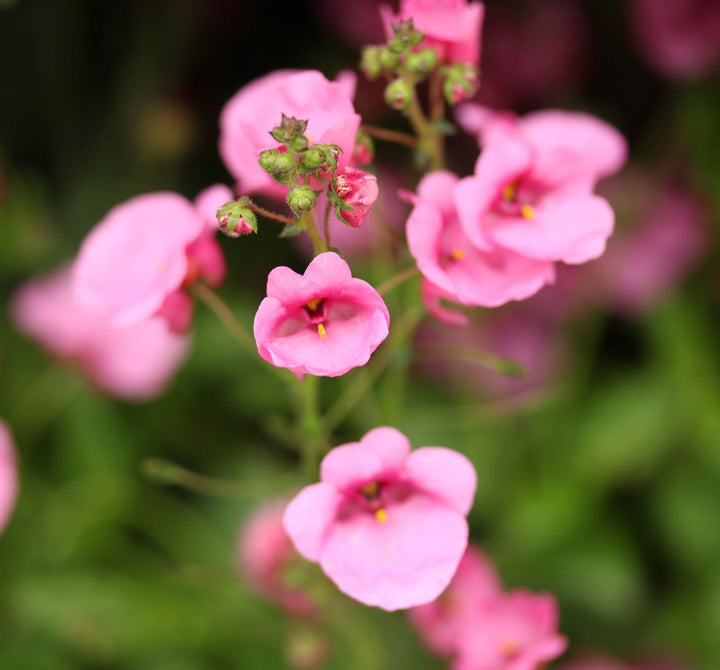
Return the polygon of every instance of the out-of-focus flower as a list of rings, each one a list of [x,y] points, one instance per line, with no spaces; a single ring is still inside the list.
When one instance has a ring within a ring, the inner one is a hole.
[[[441,60],[446,63],[468,63],[479,67],[482,26],[485,10],[482,2],[467,2],[467,0],[401,0],[399,13],[395,14],[389,6],[383,4],[381,12],[387,38],[394,36],[392,24],[412,18],[414,27],[426,36],[422,43],[422,48],[435,48]]]
[[[110,394],[130,399],[144,400],[160,394],[186,356],[189,342],[188,338],[171,333],[161,318],[151,318],[122,327],[113,325],[107,318],[79,304],[73,290],[70,268],[64,268],[51,275],[29,281],[15,293],[12,303],[12,312],[15,323],[21,332],[38,340],[47,351],[61,358],[76,363],[100,389]]]
[[[440,656],[451,656],[456,648],[459,635],[465,620],[481,602],[498,596],[501,592],[501,583],[493,565],[481,550],[469,544],[449,587],[433,602],[413,608],[408,613],[411,621],[428,647]]]
[[[361,47],[365,45],[384,41],[384,32],[379,16],[379,8],[384,0],[364,0],[360,2],[342,3],[335,0],[315,0],[314,4],[318,19],[324,26],[332,38],[341,40],[355,47]]]
[[[9,430],[4,422],[0,419],[0,534],[4,530],[12,513],[17,497],[19,487],[17,465],[17,457],[14,444]]]
[[[335,81],[329,81],[318,71],[280,70],[255,80],[240,89],[221,111],[219,148],[221,156],[231,174],[238,180],[238,188],[244,193],[260,193],[276,197],[284,197],[287,188],[276,182],[257,162],[261,151],[277,148],[282,145],[269,135],[270,130],[279,123],[282,115],[308,121],[305,134],[311,143],[336,144],[342,149],[338,162],[341,170],[347,165],[353,155],[360,118],[354,109],[352,100],[355,90],[355,76],[349,72],[341,73]]]
[[[214,235],[217,229],[216,210],[233,196],[227,187],[216,185],[201,193],[194,204],[176,193],[162,192],[137,196],[113,208],[84,240],[74,266],[74,277],[76,296],[79,303],[105,317],[108,322],[118,326],[125,326],[143,321],[154,315],[160,314],[174,332],[183,332],[189,328],[193,309],[192,300],[184,289],[201,279],[214,288],[223,281],[226,271],[224,258]]]
[[[554,278],[554,263],[526,257],[500,247],[485,249],[478,248],[465,233],[458,218],[459,205],[454,204],[450,196],[459,183],[458,177],[448,172],[434,172],[425,176],[419,184],[417,196],[410,196],[415,206],[407,222],[407,236],[410,250],[425,278],[443,291],[454,301],[467,305],[494,307],[512,300],[521,300],[535,293]]]
[[[632,0],[629,4],[631,22],[641,51],[648,63],[662,74],[674,79],[693,79],[703,76],[720,64],[720,4],[715,0]]]
[[[463,628],[458,637],[457,656],[451,665],[452,670],[535,670],[561,655],[567,647],[567,640],[557,632],[558,624],[557,600],[550,594],[536,594],[521,590],[516,590],[499,597],[483,601],[470,616],[465,619]]]
[[[457,568],[467,544],[468,528],[465,518],[473,502],[477,478],[472,465],[462,454],[440,447],[423,447],[411,453],[409,440],[394,428],[382,427],[370,431],[359,442],[342,445],[329,452],[321,463],[321,482],[305,488],[289,503],[285,516],[285,526],[299,552],[309,560],[316,561],[343,592],[365,604],[393,610],[411,607],[432,601],[446,588]]]
[[[283,517],[287,501],[274,499],[266,502],[251,513],[246,521],[238,540],[237,551],[240,569],[258,592],[294,615],[305,616],[316,612],[316,607],[308,593],[287,583],[284,573],[299,557],[283,526]]]
[[[254,323],[254,333],[260,355],[275,366],[288,368],[299,376],[306,374],[332,377],[342,375],[352,368],[364,365],[378,345],[387,337],[389,330],[389,313],[382,299],[375,289],[365,281],[352,277],[349,265],[334,252],[326,252],[315,257],[302,276],[285,266],[274,268],[268,278],[267,295],[258,308]]]
[[[350,210],[338,205],[335,209],[336,216],[345,223],[356,228],[361,226],[367,217],[370,209],[377,199],[379,193],[377,179],[374,175],[349,166],[342,171],[337,173],[332,186],[334,191],[337,195]]]

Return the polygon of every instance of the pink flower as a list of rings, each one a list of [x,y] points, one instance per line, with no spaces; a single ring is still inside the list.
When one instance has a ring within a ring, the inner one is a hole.
[[[501,592],[501,584],[494,567],[482,551],[470,544],[461,560],[456,573],[445,592],[433,602],[413,608],[409,612],[410,620],[430,649],[441,656],[451,656],[456,649],[458,637],[465,620],[481,602],[497,597]]]
[[[168,192],[151,193],[135,197],[112,209],[84,240],[74,267],[75,290],[79,302],[118,326],[126,326],[159,314],[165,318],[173,332],[183,332],[189,327],[192,314],[192,302],[184,288],[201,278],[211,286],[218,286],[223,280],[226,272],[224,258],[214,236],[217,226],[215,210],[233,197],[228,187],[216,185],[201,193],[194,204],[177,194]]]
[[[467,0],[401,0],[399,13],[395,14],[389,6],[383,5],[380,10],[388,39],[393,36],[392,24],[412,18],[416,28],[425,34],[426,38],[422,44],[422,48],[436,48],[441,60],[447,63],[468,63],[478,67],[480,62],[480,54],[481,34],[485,8],[481,2],[467,2]]]
[[[456,570],[467,544],[468,528],[465,518],[473,502],[477,478],[472,465],[462,454],[440,447],[424,447],[410,453],[410,443],[403,434],[393,428],[381,427],[370,431],[359,442],[342,445],[329,452],[321,462],[321,482],[304,488],[289,504],[284,517],[285,527],[299,552],[308,559],[317,562],[341,591],[365,604],[393,610],[424,604],[436,598],[446,587]]]
[[[241,570],[259,593],[278,604],[293,615],[306,616],[315,612],[316,608],[309,595],[301,589],[292,587],[284,582],[284,572],[294,561],[299,559],[291,541],[283,527],[283,518],[287,500],[270,500],[252,512],[246,522],[238,541],[237,550]]]
[[[554,278],[553,262],[528,258],[503,248],[479,249],[464,232],[458,217],[458,211],[450,196],[460,180],[453,173],[439,171],[428,174],[419,183],[417,196],[410,196],[415,206],[407,222],[407,237],[410,250],[423,274],[433,285],[446,293],[452,300],[467,305],[494,307],[512,300],[521,300],[535,293]]]
[[[375,289],[365,281],[352,277],[350,269],[346,262],[333,252],[326,252],[314,258],[302,276],[285,266],[274,268],[268,277],[267,296],[259,306],[254,323],[254,334],[261,357],[274,365],[290,369],[298,376],[309,374],[332,377],[342,375],[352,368],[364,365],[377,347],[388,335],[389,313],[382,299]]]
[[[114,326],[107,318],[80,305],[75,298],[71,279],[72,271],[68,266],[46,277],[34,279],[21,286],[14,296],[12,303],[13,319],[21,332],[36,339],[51,353],[61,358],[75,362],[99,388],[110,394],[130,399],[143,400],[157,395],[162,391],[186,356],[189,342],[187,338],[170,333],[162,319],[153,318],[122,327]]]
[[[12,437],[8,428],[4,422],[0,420],[0,533],[3,531],[9,520],[17,498],[19,486],[17,467],[17,457]]]
[[[537,112],[517,121],[506,115],[485,116],[477,107],[467,106],[460,119],[481,132],[484,149],[476,164],[474,176],[461,180],[454,193],[458,214],[465,233],[479,249],[490,250],[500,247],[529,258],[550,261],[560,260],[570,264],[582,263],[601,255],[614,224],[614,214],[608,203],[592,193],[596,180],[620,168],[625,159],[625,141],[611,126],[586,114],[566,112]],[[477,112],[480,121],[471,117]]]
[[[640,49],[648,62],[659,72],[671,78],[681,80],[701,77],[720,64],[720,4],[715,0],[633,0],[630,4],[630,16]]]
[[[378,192],[377,178],[373,175],[352,167],[347,166],[342,172],[335,173],[334,188],[337,195],[352,209],[346,210],[340,207],[336,208],[336,215],[347,224],[356,228],[362,225],[367,217],[371,207],[377,199],[379,191]]]
[[[281,146],[269,134],[272,128],[279,125],[282,114],[308,121],[306,133],[311,143],[338,144],[343,151],[339,158],[339,169],[344,168],[353,154],[360,117],[355,112],[352,101],[355,89],[355,76],[348,72],[342,73],[335,82],[328,81],[320,72],[280,70],[250,82],[236,93],[221,111],[219,148],[221,156],[231,174],[238,180],[242,193],[260,193],[284,198],[287,188],[277,183],[258,163],[260,151]]]
[[[465,620],[463,629],[458,637],[458,656],[451,665],[451,670],[537,670],[563,653],[567,646],[567,640],[557,633],[558,621],[557,603],[551,594],[535,594],[521,590],[516,590],[500,597],[483,601],[473,614]]]

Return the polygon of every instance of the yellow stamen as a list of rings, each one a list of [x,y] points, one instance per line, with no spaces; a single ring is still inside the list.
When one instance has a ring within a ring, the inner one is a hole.
[[[306,303],[306,306],[312,311],[313,311],[317,310],[322,300],[322,298],[313,298]]]
[[[514,201],[516,197],[517,191],[517,186],[514,182],[506,185],[503,189],[502,194],[504,199],[508,201]]]
[[[360,489],[361,493],[368,498],[373,498],[377,496],[379,492],[379,486],[378,482],[374,481],[364,485]]]
[[[306,133],[305,136],[310,144],[312,144],[314,143],[314,139],[312,135]]]
[[[465,258],[466,254],[467,253],[463,250],[458,248],[459,249],[454,249],[450,254],[453,259],[457,260],[461,260]]]
[[[532,221],[535,217],[535,212],[532,206],[526,204],[521,207],[521,213],[524,218]]]
[[[388,517],[387,513],[385,509],[382,508],[375,511],[375,517],[379,523],[383,524],[387,522]]]
[[[325,330],[324,324],[320,323],[318,324],[317,325],[317,331],[321,338],[325,338],[327,337],[326,332],[326,328]]]

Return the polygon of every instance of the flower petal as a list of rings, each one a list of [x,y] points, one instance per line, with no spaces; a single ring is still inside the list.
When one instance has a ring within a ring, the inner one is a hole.
[[[335,487],[329,484],[321,482],[304,488],[287,506],[283,519],[284,527],[299,553],[309,560],[318,561],[331,525],[335,519],[342,497]]]

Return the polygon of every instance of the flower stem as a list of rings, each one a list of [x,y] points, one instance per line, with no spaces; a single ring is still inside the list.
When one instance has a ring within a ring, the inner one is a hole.
[[[416,276],[419,272],[417,266],[413,265],[399,272],[395,275],[389,278],[377,287],[377,291],[381,296],[386,294],[400,285]]]
[[[404,112],[419,138],[420,142],[419,146],[429,153],[431,170],[442,170],[446,168],[443,139],[434,129],[433,124],[425,116],[422,110],[415,94],[413,92],[413,97],[411,102]]]
[[[325,429],[320,415],[319,380],[317,376],[308,374],[298,382],[297,407],[298,413],[299,435],[301,444],[302,468],[304,478],[309,481],[317,480],[317,473],[320,457],[328,450],[328,433]]]
[[[332,247],[331,246],[331,240],[330,235],[329,220],[330,212],[332,205],[329,199],[325,207],[324,216],[324,229],[325,243],[328,248]]]
[[[362,130],[368,135],[377,139],[388,141],[403,145],[415,149],[419,147],[419,142],[417,138],[407,133],[402,132],[369,125],[363,125]]]
[[[266,217],[288,225],[298,225],[298,219],[288,217],[264,208],[250,201],[247,206],[248,208],[256,213]]]
[[[317,255],[328,250],[328,246],[318,231],[313,217],[312,212],[306,212],[301,218],[299,224],[308,235],[312,243],[314,255]]]

